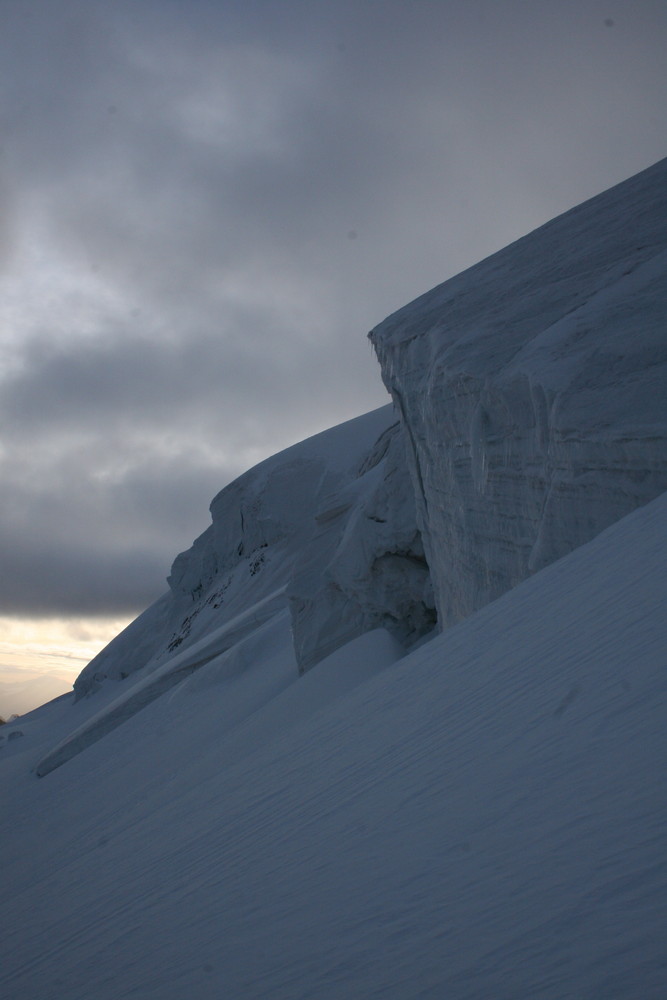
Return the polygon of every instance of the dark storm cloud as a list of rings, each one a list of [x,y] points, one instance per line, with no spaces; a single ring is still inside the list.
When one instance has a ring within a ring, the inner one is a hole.
[[[226,419],[232,421],[242,409],[249,388],[258,395],[256,416],[267,420],[283,395],[281,373],[287,381],[290,374],[278,339],[264,346],[265,367],[258,368],[255,356],[247,343],[203,334],[188,341],[153,340],[145,337],[73,340],[61,345],[42,337],[28,342],[17,371],[5,380],[0,406],[3,426],[19,441],[40,434],[57,434],[84,427],[86,433],[113,434],[114,430],[168,433],[170,424],[179,424],[183,433],[201,432],[202,436]]]
[[[198,456],[184,454],[161,461],[123,452],[124,469],[120,472],[83,447],[61,460],[43,483],[35,482],[29,464],[17,462],[13,482],[6,483],[2,491],[8,508],[0,522],[0,549],[3,555],[3,572],[0,578],[0,604],[4,614],[78,614],[127,615],[147,605],[167,589],[165,580],[177,548],[187,546],[191,540],[191,510],[197,510],[204,528],[206,503],[218,489],[220,477],[229,478],[236,469],[213,469]]]
[[[131,616],[154,601],[166,587],[156,588],[156,580],[164,574],[164,568],[156,552],[147,546],[142,549],[118,550],[89,538],[82,537],[78,546],[71,549],[64,548],[63,540],[50,535],[46,538],[28,539],[19,547],[10,538],[3,552],[3,580],[0,586],[0,598],[4,616],[40,617],[65,616]]]
[[[369,1],[119,2],[0,2],[3,30],[0,45],[0,197],[5,204],[0,225],[4,339],[0,368],[1,499],[0,530],[8,576],[0,600],[2,610],[138,609],[159,590],[172,556],[206,526],[205,504],[231,476],[282,445],[383,402],[385,397],[364,333],[391,310],[565,209],[664,156],[664,3],[590,0]]]

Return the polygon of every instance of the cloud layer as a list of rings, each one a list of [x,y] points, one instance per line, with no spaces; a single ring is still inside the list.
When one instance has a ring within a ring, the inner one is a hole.
[[[325,2],[74,2],[47,4],[5,0],[0,57],[4,141],[0,157],[0,267],[2,339],[0,345],[0,543],[4,555],[0,607],[3,614],[122,614],[138,611],[161,592],[172,557],[207,525],[207,502],[231,478],[278,448],[386,401],[378,371],[365,340],[365,331],[400,305],[558,213],[666,155],[664,125],[666,15],[662,1],[534,0]]]

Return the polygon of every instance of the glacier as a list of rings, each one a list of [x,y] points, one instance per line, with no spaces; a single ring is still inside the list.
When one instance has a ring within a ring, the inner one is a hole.
[[[173,564],[167,591],[85,668],[72,691],[0,730],[1,842],[5,898],[0,925],[0,995],[8,1000],[101,1000],[229,997],[325,1000],[347,997],[562,1000],[565,996],[664,1000],[667,894],[664,706],[667,702],[667,509],[664,304],[667,297],[667,160],[562,216],[401,309],[370,333],[393,403],[288,448],[225,487],[211,503],[211,525]]]

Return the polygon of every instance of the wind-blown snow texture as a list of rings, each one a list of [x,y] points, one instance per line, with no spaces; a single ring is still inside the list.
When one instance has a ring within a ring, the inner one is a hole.
[[[457,622],[539,569],[577,547],[628,512],[667,489],[667,160],[571,211],[399,310],[370,333],[384,376],[407,429],[408,450],[421,527],[442,626]]]
[[[664,332],[657,319],[667,284],[658,285],[658,213],[664,209],[664,163],[523,240],[391,317],[373,335],[403,420],[389,406],[304,442],[253,469],[213,500],[211,527],[173,565],[169,593],[120,635],[82,674],[72,694],[0,729],[2,908],[0,935],[0,996],[5,1000],[176,1000],[181,998],[459,1000],[663,1000],[666,994],[667,826],[665,707],[667,703],[667,493],[640,507],[662,484],[665,439]],[[443,623],[505,590],[503,595],[434,638],[433,578]],[[455,537],[455,527],[472,531],[476,544]],[[425,358],[444,379],[441,392]]]

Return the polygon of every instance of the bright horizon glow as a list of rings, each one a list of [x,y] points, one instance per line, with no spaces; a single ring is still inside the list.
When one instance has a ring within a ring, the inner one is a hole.
[[[23,715],[47,701],[69,691],[80,672],[92,658],[133,619],[105,618],[41,619],[7,616],[0,619],[0,716],[6,719],[11,714]]]

